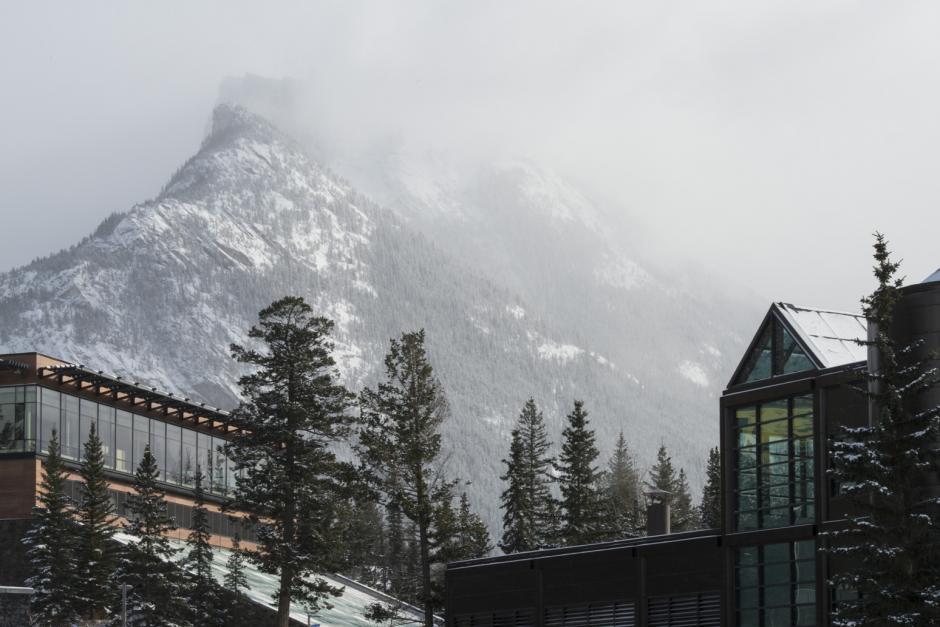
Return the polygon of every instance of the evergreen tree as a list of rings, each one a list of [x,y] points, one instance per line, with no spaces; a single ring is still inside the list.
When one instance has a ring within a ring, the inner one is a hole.
[[[375,502],[361,497],[351,500],[339,506],[341,526],[340,534],[336,542],[336,549],[341,552],[337,559],[340,566],[340,572],[361,583],[378,588],[384,581],[383,573],[386,561],[385,529],[380,510]]]
[[[611,539],[626,538],[642,533],[645,525],[645,514],[643,506],[640,479],[634,460],[628,449],[624,435],[621,431],[608,464],[607,471],[604,476],[604,496],[606,503],[607,534]]]
[[[242,618],[239,614],[239,603],[243,589],[247,591],[249,587],[245,571],[245,555],[240,543],[240,538],[238,534],[233,537],[231,551],[226,563],[226,571],[223,583],[226,590],[234,596],[235,603],[226,603],[220,612],[226,626],[238,625]]]
[[[177,569],[171,560],[177,552],[170,544],[167,534],[175,529],[173,520],[168,514],[164,494],[157,486],[159,474],[157,463],[148,445],[135,473],[134,494],[129,500],[130,518],[124,530],[137,541],[126,546],[117,575],[119,583],[130,585],[127,602],[129,624],[142,627],[166,627],[183,624],[186,613],[185,602],[181,595]]]
[[[699,514],[703,528],[712,529],[718,529],[722,527],[721,514],[721,465],[720,450],[717,446],[710,449],[706,472],[706,481],[703,491]]]
[[[869,326],[869,341],[863,342],[876,357],[869,360],[867,395],[873,412],[869,427],[844,428],[838,441],[832,443],[833,477],[852,508],[844,527],[829,533],[829,552],[843,565],[830,580],[840,600],[833,607],[834,626],[940,625],[940,514],[935,490],[937,469],[940,464],[940,407],[924,408],[919,404],[927,390],[938,384],[938,371],[921,359],[922,341],[910,346],[898,346],[891,334],[901,281],[895,277],[899,265],[892,261],[883,235],[876,233],[874,270],[878,283],[874,293],[861,301]]]
[[[388,498],[415,527],[420,575],[420,593],[418,601],[424,606],[426,627],[433,626],[434,597],[431,574],[435,490],[447,482],[442,475],[439,460],[441,449],[440,427],[448,414],[448,407],[442,386],[435,376],[424,347],[425,335],[423,331],[403,334],[400,340],[392,340],[390,350],[385,359],[386,380],[375,389],[364,389],[361,399],[364,426],[360,434],[361,455]]]
[[[499,547],[507,553],[531,550],[552,544],[556,537],[554,510],[555,501],[550,488],[552,479],[550,471],[553,460],[548,454],[550,447],[542,414],[537,408],[534,399],[529,399],[524,405],[512,434],[509,458],[502,461],[507,467],[506,473],[500,478],[508,484],[501,496],[501,504],[503,511],[503,533]]]
[[[386,508],[388,535],[388,541],[385,570],[386,590],[401,598],[405,598],[405,589],[407,578],[405,567],[406,563],[407,543],[404,530],[401,509],[394,503],[389,503]]]
[[[43,477],[37,498],[38,504],[33,511],[32,524],[24,539],[31,568],[33,573],[26,582],[34,591],[30,600],[30,611],[37,624],[59,627],[66,627],[78,621],[79,611],[75,604],[74,594],[78,584],[77,563],[73,548],[77,532],[68,498],[65,494],[65,483],[67,475],[59,450],[58,435],[54,430],[49,442],[47,456],[43,463]]]
[[[284,297],[259,312],[259,324],[250,328],[249,336],[262,350],[233,345],[230,350],[237,361],[256,369],[239,380],[244,401],[233,414],[246,430],[232,439],[226,450],[244,476],[238,479],[231,506],[249,512],[251,521],[257,525],[259,550],[250,554],[264,572],[280,576],[276,595],[278,627],[288,627],[291,600],[299,601],[312,610],[329,606],[327,599],[342,591],[321,578],[309,578],[312,574],[334,570],[330,541],[336,534],[337,519],[336,504],[345,500],[352,466],[337,460],[332,445],[346,438],[353,418],[346,413],[354,398],[339,382],[329,336],[335,324],[326,318],[313,316],[311,308],[301,297]]]
[[[479,516],[471,510],[467,493],[463,492],[460,498],[460,503],[457,521],[457,545],[458,549],[456,558],[461,560],[481,558],[487,555],[493,548],[489,534],[485,524]]]
[[[198,465],[194,480],[194,504],[192,510],[191,530],[187,538],[188,552],[184,562],[187,569],[188,598],[187,602],[193,624],[199,627],[207,627],[224,624],[221,619],[220,604],[215,580],[212,574],[213,555],[210,543],[211,537],[208,515],[205,507],[203,483],[205,479],[201,469]]]
[[[673,532],[683,531],[694,529],[697,524],[691,496],[684,470],[680,470],[677,474],[665,445],[661,445],[657,455],[657,461],[650,470],[650,479],[647,485],[652,488],[669,492],[670,514],[670,527]]]
[[[95,620],[104,618],[115,600],[114,589],[111,579],[117,564],[116,548],[113,540],[115,516],[114,505],[108,493],[108,485],[105,475],[105,462],[101,441],[92,421],[87,441],[83,444],[83,456],[79,473],[83,481],[81,487],[81,499],[77,509],[78,529],[76,551],[79,580],[74,592],[77,604],[84,618]]]
[[[671,511],[672,522],[671,523],[672,531],[677,532],[693,530],[699,528],[698,513],[693,504],[691,493],[686,474],[684,470],[680,468],[679,474],[676,482]]]
[[[597,540],[602,536],[603,514],[598,482],[601,471],[594,465],[599,453],[595,445],[595,433],[588,427],[587,412],[583,409],[583,401],[575,401],[573,411],[567,415],[568,424],[562,434],[563,439],[562,450],[556,468],[559,474],[559,484],[562,497],[563,523],[560,531],[562,540],[569,545],[581,544]]]

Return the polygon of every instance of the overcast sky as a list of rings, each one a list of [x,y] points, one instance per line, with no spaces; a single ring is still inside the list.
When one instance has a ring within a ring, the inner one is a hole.
[[[222,78],[247,74],[301,79],[319,99],[310,111],[323,123],[366,134],[378,131],[437,138],[457,147],[524,155],[572,176],[645,227],[666,254],[696,259],[770,299],[855,310],[859,295],[870,289],[870,233],[877,228],[888,235],[911,281],[918,281],[940,266],[940,175],[940,2],[831,1],[549,2],[232,2],[7,2],[0,4],[0,271],[74,243],[107,215],[154,196],[172,172],[199,146]]]

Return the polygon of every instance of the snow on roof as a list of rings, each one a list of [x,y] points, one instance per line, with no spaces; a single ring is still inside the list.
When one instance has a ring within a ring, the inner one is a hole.
[[[856,342],[867,339],[867,322],[864,316],[857,314],[799,307],[786,303],[776,303],[780,313],[799,335],[802,342],[812,353],[822,366],[826,368],[867,360],[867,347]]]
[[[939,269],[922,281],[922,283],[927,283],[940,281],[940,269]]]

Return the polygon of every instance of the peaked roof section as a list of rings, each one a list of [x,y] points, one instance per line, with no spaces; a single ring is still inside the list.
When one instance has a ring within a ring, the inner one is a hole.
[[[867,347],[857,342],[867,339],[867,322],[862,315],[818,309],[798,307],[788,303],[773,303],[766,315],[749,347],[732,377],[729,386],[770,380],[776,377],[794,373],[835,367],[865,361],[867,357]]]
[[[867,322],[864,316],[857,314],[799,307],[786,303],[775,303],[775,307],[798,335],[801,341],[812,353],[817,362],[824,368],[828,368],[867,360],[867,347],[857,342],[867,340]]]
[[[939,269],[922,281],[922,283],[928,283],[940,281],[940,269]]]

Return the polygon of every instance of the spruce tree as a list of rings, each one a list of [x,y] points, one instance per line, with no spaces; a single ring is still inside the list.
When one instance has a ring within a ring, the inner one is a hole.
[[[387,497],[414,526],[416,534],[420,585],[419,603],[425,608],[424,625],[432,627],[434,619],[434,595],[431,575],[435,487],[448,483],[442,475],[439,460],[441,449],[441,426],[449,412],[443,388],[435,376],[425,350],[425,333],[421,331],[403,334],[399,340],[393,340],[385,360],[385,380],[375,389],[366,388],[360,397],[364,425],[360,435],[360,454]]]
[[[621,430],[612,454],[603,480],[604,490],[606,525],[606,535],[611,539],[626,538],[642,533],[645,523],[645,515],[643,507],[640,479],[634,460],[628,449],[624,435]]]
[[[706,471],[706,481],[703,491],[701,504],[699,508],[699,514],[703,528],[710,529],[720,529],[722,525],[721,516],[721,464],[720,451],[718,447],[710,448]]]
[[[485,557],[493,548],[489,534],[485,524],[478,514],[471,509],[467,493],[463,492],[460,498],[459,508],[457,518],[457,540],[456,544],[458,549],[456,558],[463,560]]]
[[[48,446],[47,456],[43,463],[43,476],[30,529],[24,537],[31,569],[33,573],[25,583],[34,590],[30,600],[30,611],[37,624],[66,627],[78,621],[80,612],[76,606],[75,591],[78,585],[77,561],[74,551],[77,529],[72,517],[71,505],[65,493],[66,470],[60,455],[57,431],[53,431]]]
[[[126,546],[117,575],[118,583],[131,586],[128,595],[128,619],[131,624],[142,627],[168,627],[184,623],[186,611],[179,584],[179,572],[172,560],[177,552],[171,545],[167,534],[175,529],[174,522],[168,514],[164,494],[157,485],[159,474],[157,463],[148,446],[135,473],[134,494],[129,500],[130,519],[125,526],[125,531],[137,541]]]
[[[508,484],[501,496],[501,504],[503,511],[503,532],[499,547],[506,553],[533,550],[553,543],[555,539],[554,499],[550,488],[552,479],[550,471],[553,460],[548,454],[550,447],[542,414],[538,410],[534,400],[530,398],[524,405],[511,438],[509,458],[502,461],[507,467],[505,474],[500,478]]]
[[[680,477],[673,465],[672,460],[665,445],[661,445],[657,455],[657,460],[649,472],[648,487],[669,492],[668,500],[670,505],[670,527],[673,532],[685,530],[688,523],[688,512],[683,501],[688,500],[689,509],[691,506],[691,498],[688,494],[688,486],[685,486],[685,496],[683,496],[683,490],[680,484]]]
[[[347,412],[354,398],[339,381],[329,336],[335,324],[326,318],[313,315],[310,306],[300,297],[284,297],[259,312],[259,323],[247,332],[257,349],[233,345],[230,350],[237,361],[254,369],[239,380],[243,401],[233,414],[245,430],[232,439],[226,450],[241,473],[230,506],[249,512],[251,521],[258,526],[258,549],[250,555],[263,571],[280,577],[276,597],[278,627],[287,627],[292,599],[313,610],[329,606],[328,599],[342,591],[321,578],[309,578],[316,573],[334,570],[329,542],[336,534],[337,517],[335,504],[347,499],[346,487],[351,472],[350,465],[337,460],[333,446],[347,437],[352,418]]]
[[[869,340],[862,342],[876,358],[869,360],[866,391],[872,412],[869,427],[845,428],[832,446],[833,476],[852,509],[842,528],[828,533],[828,552],[841,564],[830,580],[839,600],[833,607],[833,624],[838,626],[911,625],[940,625],[940,542],[940,515],[936,493],[936,470],[940,464],[940,407],[923,407],[919,404],[924,392],[938,384],[938,370],[920,358],[923,342],[901,347],[891,335],[901,280],[895,277],[899,264],[892,262],[885,237],[876,233],[874,273],[879,283],[873,293],[861,301],[869,326]]]
[[[250,589],[245,572],[245,555],[240,543],[240,538],[237,533],[233,538],[231,551],[226,563],[226,570],[223,581],[224,587],[234,598],[235,602],[226,603],[220,612],[224,619],[224,625],[230,626],[239,624],[242,618],[239,614],[239,607],[243,590]]]
[[[108,484],[105,475],[105,463],[102,445],[94,423],[91,423],[87,441],[83,445],[83,457],[79,472],[82,479],[81,499],[77,509],[77,518],[79,523],[76,550],[79,582],[75,590],[76,601],[85,619],[95,620],[104,618],[115,600],[114,587],[111,579],[117,564],[116,550],[113,538],[115,531],[115,514],[114,505],[108,493]]]
[[[188,552],[184,561],[187,572],[187,603],[193,624],[202,627],[207,627],[224,624],[221,618],[220,606],[215,579],[212,573],[213,554],[210,543],[211,537],[208,515],[205,505],[205,498],[203,484],[205,477],[198,465],[194,480],[194,504],[192,510],[191,530],[187,538]]]
[[[562,433],[563,441],[561,453],[556,467],[561,494],[562,524],[560,532],[562,541],[568,545],[583,544],[600,539],[603,534],[603,513],[598,482],[600,472],[595,463],[599,453],[595,445],[595,434],[588,426],[587,413],[583,407],[583,401],[575,401],[573,411],[567,415],[568,424]]]
[[[385,565],[385,590],[400,598],[405,598],[406,574],[405,570],[407,546],[401,510],[395,503],[389,503],[386,508],[386,512],[388,533],[387,550]]]
[[[676,481],[674,495],[672,501],[671,516],[672,520],[671,523],[672,531],[677,532],[693,530],[699,528],[698,513],[693,504],[691,493],[686,474],[684,470],[680,468],[679,474]]]

